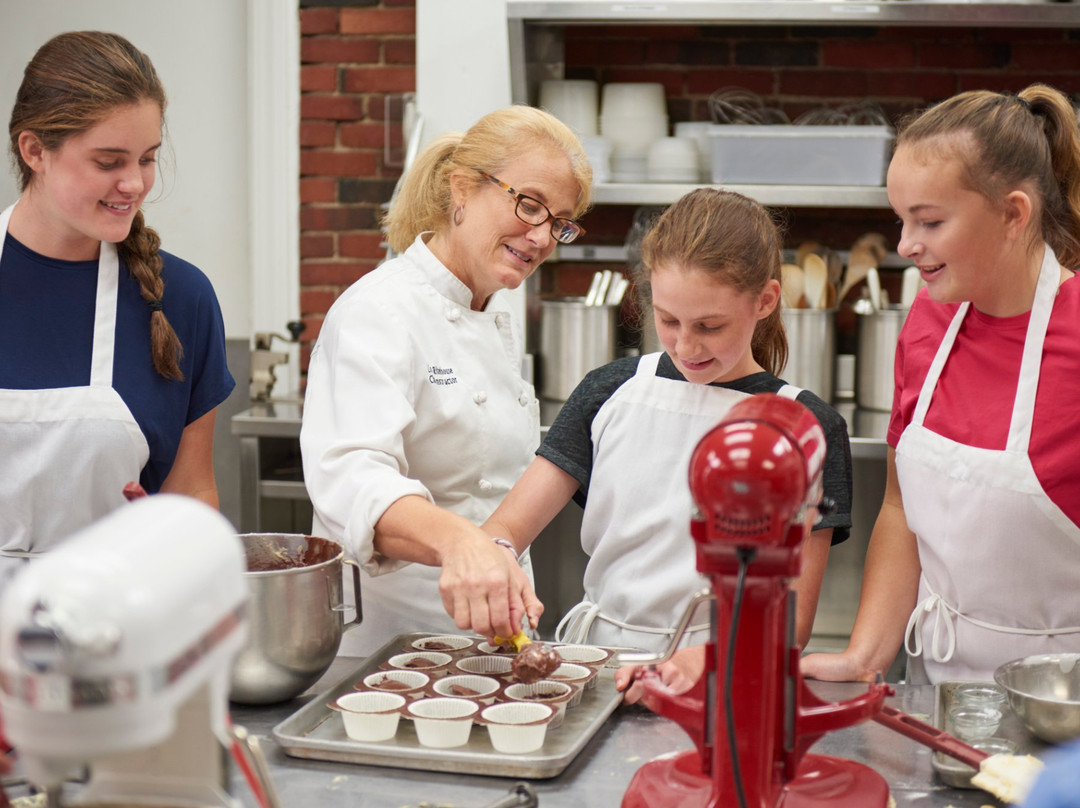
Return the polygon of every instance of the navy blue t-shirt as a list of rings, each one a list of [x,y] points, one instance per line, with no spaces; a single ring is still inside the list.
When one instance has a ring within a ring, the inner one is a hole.
[[[224,326],[219,304],[210,282],[197,267],[162,250],[164,287],[163,310],[182,344],[182,381],[171,381],[157,374],[151,359],[150,312],[137,283],[121,258],[118,290],[113,385],[130,410],[146,438],[151,453],[139,481],[150,494],[158,491],[173,465],[183,429],[225,401],[235,384],[226,364]],[[0,388],[30,390],[89,385],[97,279],[97,260],[72,262],[44,257],[6,234],[0,268]]]

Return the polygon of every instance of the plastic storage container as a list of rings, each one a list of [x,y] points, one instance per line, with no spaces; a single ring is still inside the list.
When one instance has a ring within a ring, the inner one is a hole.
[[[895,131],[886,126],[720,125],[709,130],[712,161],[712,181],[716,183],[850,186],[883,186]]]

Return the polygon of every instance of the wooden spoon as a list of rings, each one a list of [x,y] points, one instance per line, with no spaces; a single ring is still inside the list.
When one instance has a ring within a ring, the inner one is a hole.
[[[850,290],[859,283],[865,281],[868,270],[872,268],[877,268],[880,263],[873,248],[867,244],[857,242],[850,251],[847,271],[837,296],[839,301],[843,301]]]
[[[803,269],[805,276],[805,294],[809,307],[817,309],[823,308],[826,303],[826,290],[828,282],[828,268],[825,260],[816,254],[812,253],[806,256]]]
[[[793,264],[781,264],[781,276],[782,298],[784,306],[788,308],[799,308],[803,297],[805,283],[804,273],[801,267]]]

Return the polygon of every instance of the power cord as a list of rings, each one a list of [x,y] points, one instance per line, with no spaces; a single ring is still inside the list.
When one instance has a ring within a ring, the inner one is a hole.
[[[736,547],[736,554],[739,564],[739,568],[732,610],[731,625],[727,647],[724,686],[724,700],[728,741],[734,781],[739,808],[747,808],[747,804],[741,776],[735,727],[733,697],[733,673],[735,666],[736,643],[744,592],[745,582],[749,565],[756,555],[756,549],[752,547]]]

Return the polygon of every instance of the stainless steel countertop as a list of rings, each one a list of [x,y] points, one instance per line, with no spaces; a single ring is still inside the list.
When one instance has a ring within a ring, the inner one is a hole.
[[[306,695],[285,704],[265,707],[232,706],[233,720],[260,737],[283,805],[316,808],[347,805],[368,808],[400,808],[428,803],[431,808],[482,808],[508,793],[516,780],[469,775],[436,773],[352,764],[304,760],[287,757],[271,738],[272,729],[317,694],[328,689],[361,663],[357,658],[338,657],[324,677]],[[688,737],[677,725],[637,706],[620,707],[563,773],[549,780],[532,781],[542,808],[613,808],[619,805],[633,774],[644,764],[659,755],[692,747]],[[938,782],[931,767],[931,750],[871,721],[825,736],[811,749],[812,753],[833,755],[865,763],[886,778],[897,806],[974,808],[1003,805],[983,791],[951,789]],[[928,719],[934,708],[934,686],[897,686],[897,695],[888,701],[899,709]],[[811,682],[812,688],[825,700],[840,701],[865,691],[866,685]],[[257,804],[240,775],[234,771],[233,790],[246,808],[257,808]]]

